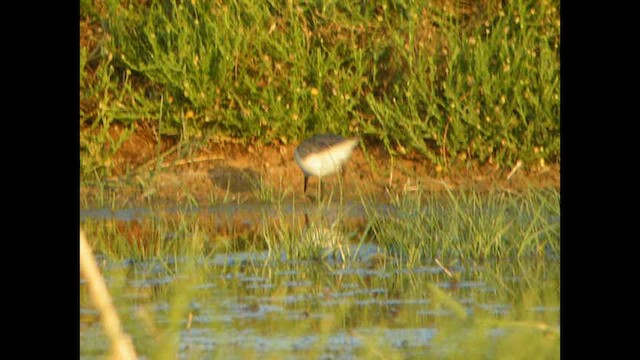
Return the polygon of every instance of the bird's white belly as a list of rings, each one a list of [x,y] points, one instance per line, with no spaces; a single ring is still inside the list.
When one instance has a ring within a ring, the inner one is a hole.
[[[295,156],[295,160],[305,173],[311,175],[320,177],[331,174],[337,171],[350,155],[350,151],[328,151],[317,154],[312,154],[303,159],[300,158],[296,152]]]

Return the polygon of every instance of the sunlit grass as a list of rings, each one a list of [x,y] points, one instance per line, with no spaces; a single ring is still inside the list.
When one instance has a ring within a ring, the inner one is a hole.
[[[88,235],[93,241],[94,251],[108,258],[121,260],[128,259],[142,260],[157,259],[173,259],[185,257],[194,257],[205,259],[216,253],[260,248],[253,239],[255,235],[235,228],[233,221],[225,221],[224,218],[214,219],[202,214],[177,213],[179,214],[153,214],[147,218],[131,220],[85,220],[82,225]]]
[[[124,2],[104,0],[81,3],[80,95],[81,169],[82,179],[108,176],[114,172],[114,155],[136,126],[144,124],[159,137],[172,137],[184,145],[226,136],[271,144],[287,144],[319,132],[357,135],[383,144],[390,154],[420,153],[446,170],[455,162],[477,161],[511,168],[519,159],[527,166],[559,161],[559,128],[560,90],[559,41],[560,25],[558,1],[519,0],[505,3],[489,1],[466,2],[344,1],[339,3],[315,2],[252,2],[170,1]],[[119,136],[108,133],[115,124],[123,129]]]
[[[557,258],[560,254],[560,193],[553,189],[531,189],[517,193],[495,190],[485,194],[477,191],[415,192],[393,196],[385,207],[364,197],[361,202],[367,220],[358,228],[349,228],[345,222],[348,206],[332,203],[330,197],[320,201],[301,202],[294,197],[285,201],[283,196],[269,193],[267,200],[276,199],[276,203],[264,205],[261,223],[254,224],[253,231],[237,232],[232,220],[197,210],[197,204],[185,206],[184,213],[163,214],[162,209],[150,210],[151,216],[131,221],[113,220],[102,221],[87,220],[84,225],[91,238],[96,239],[96,250],[117,258],[133,258],[146,259],[152,257],[213,254],[218,251],[228,251],[232,245],[236,250],[248,246],[256,250],[268,250],[276,257],[283,253],[292,258],[321,258],[337,250],[343,259],[358,257],[358,247],[365,243],[377,245],[380,252],[406,266],[411,267],[428,260],[438,259],[442,261],[473,259],[477,260],[509,258],[544,257]]]
[[[558,256],[560,251],[559,223],[560,211],[559,192],[553,189],[545,190],[532,189],[521,193],[514,193],[498,190],[486,194],[475,191],[447,191],[444,195],[440,193],[417,193],[393,197],[391,201],[392,207],[390,213],[383,213],[365,204],[376,241],[391,251],[405,258],[408,264],[419,263],[424,259],[443,258],[480,259],[510,257],[543,256]]]
[[[361,200],[368,219],[362,233],[346,231],[343,225],[344,212],[327,219],[327,205],[323,203],[315,205],[301,204],[307,213],[307,220],[300,215],[277,213],[265,215],[262,236],[272,251],[277,254],[279,249],[294,257],[307,257],[318,252],[318,244],[323,248],[340,246],[338,250],[350,249],[349,244],[353,245],[367,241],[377,245],[386,256],[396,257],[403,266],[412,267],[429,260],[522,258],[527,257],[557,258],[560,254],[560,214],[559,191],[552,189],[530,189],[519,194],[499,190],[483,193],[476,191],[448,191],[444,193],[433,193],[419,192],[393,196],[389,207],[380,207],[378,203],[365,199]],[[286,216],[299,216],[296,220]]]

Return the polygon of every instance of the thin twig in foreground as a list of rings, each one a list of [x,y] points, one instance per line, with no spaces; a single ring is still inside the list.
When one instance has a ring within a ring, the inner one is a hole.
[[[129,336],[122,331],[120,321],[103,278],[96,263],[91,249],[84,233],[81,229],[80,234],[80,267],[81,273],[87,282],[91,299],[101,315],[104,330],[111,341],[111,358],[121,360],[138,359],[134,348]]]

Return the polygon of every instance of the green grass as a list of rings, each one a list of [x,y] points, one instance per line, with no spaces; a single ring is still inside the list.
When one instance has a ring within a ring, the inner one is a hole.
[[[326,214],[329,202],[297,205],[304,207],[309,219],[306,223],[300,214],[294,216],[280,211],[265,213],[261,235],[271,252],[278,256],[283,252],[294,258],[317,258],[336,250],[340,251],[342,258],[348,261],[359,261],[357,250],[351,250],[350,244],[356,245],[356,249],[365,242],[376,244],[383,253],[399,266],[413,267],[434,259],[447,260],[472,260],[539,257],[557,258],[560,254],[560,193],[553,189],[530,189],[519,194],[496,190],[486,193],[474,191],[449,191],[444,194],[420,192],[393,197],[388,208],[381,208],[376,201],[361,199],[366,213],[366,225],[358,232],[344,226],[344,208],[339,208],[338,214],[330,218]]]
[[[283,253],[290,258],[325,258],[338,252],[345,261],[359,261],[358,248],[365,243],[375,244],[390,261],[410,268],[427,261],[438,259],[442,261],[542,257],[557,258],[560,254],[560,193],[554,189],[532,189],[517,193],[495,190],[484,193],[476,191],[450,191],[442,193],[424,193],[420,191],[394,196],[384,208],[379,202],[362,198],[361,202],[366,216],[365,222],[359,229],[349,228],[346,224],[346,207],[332,203],[331,198],[318,202],[297,203],[294,197],[291,203],[284,203],[283,197],[277,197],[276,203],[265,205],[262,222],[249,231],[237,231],[231,221],[225,222],[225,213],[190,212],[190,205],[186,204],[183,212],[164,214],[162,210],[150,208],[151,215],[132,221],[110,220],[86,220],[83,225],[96,250],[111,257],[143,259],[171,256],[204,256],[222,251],[269,251],[275,259]],[[331,205],[335,213],[327,212]]]
[[[174,137],[184,144],[225,136],[270,144],[295,142],[311,134],[326,131],[359,136],[383,144],[390,154],[399,154],[414,151],[447,168],[457,161],[493,162],[509,168],[519,159],[528,164],[559,161],[559,1],[515,0],[503,5],[493,1],[463,2],[417,2],[402,0],[375,2],[349,1],[293,2],[271,1],[231,1],[227,2],[158,0],[146,2],[103,0],[81,3],[81,21],[88,20],[97,31],[81,33],[80,68],[82,178],[109,176],[113,170],[113,157],[124,139],[141,123],[153,128],[160,137]],[[108,136],[108,129],[118,124],[127,130],[118,139]]]
[[[481,259],[511,257],[543,256],[560,256],[560,193],[555,189],[531,190],[520,193],[513,193],[497,190],[487,193],[481,193],[476,191],[460,192],[448,191],[445,195],[434,193],[419,193],[408,196],[399,196],[392,199],[392,211],[391,215],[377,211],[370,211],[371,207],[365,206],[375,239],[381,245],[405,259],[408,264],[419,263],[425,259],[442,258]]]
[[[264,179],[261,175],[259,178],[251,181],[254,195],[261,202],[266,203],[277,204],[281,204],[290,193],[283,182],[282,178],[280,178],[279,185],[278,187],[275,187],[264,180]]]
[[[214,217],[206,214],[179,212],[175,214],[163,214],[162,209],[156,212],[137,220],[107,220],[89,219],[82,222],[82,226],[91,242],[94,252],[111,260],[131,260],[172,259],[187,257],[195,257],[201,259],[206,259],[215,254],[236,251],[257,251],[263,248],[262,244],[257,240],[255,234],[235,228],[231,220],[227,221],[224,215]]]

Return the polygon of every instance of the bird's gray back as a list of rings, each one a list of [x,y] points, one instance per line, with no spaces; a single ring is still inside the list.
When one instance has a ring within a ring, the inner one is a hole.
[[[300,143],[296,149],[300,157],[304,158],[308,155],[312,153],[317,153],[345,140],[345,138],[339,135],[331,134],[318,134]]]

